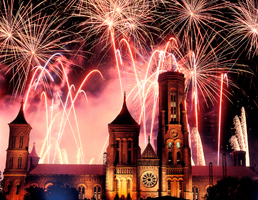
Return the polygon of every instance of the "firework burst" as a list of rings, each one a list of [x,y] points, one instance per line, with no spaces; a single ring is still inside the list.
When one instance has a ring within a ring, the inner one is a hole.
[[[232,4],[232,5],[228,7],[231,8],[233,19],[232,23],[230,23],[229,29],[231,33],[228,37],[233,45],[235,46],[237,50],[246,49],[249,57],[253,57],[258,54],[258,12],[257,1],[251,0],[241,0],[243,1],[238,1],[238,3],[236,4]]]
[[[85,34],[86,32],[86,38],[90,38],[90,44],[94,46],[100,43],[105,44],[103,48],[104,49],[112,43],[112,39],[110,39],[110,36],[117,41],[125,37],[127,40],[131,40],[140,47],[141,47],[148,42],[150,46],[152,42],[153,44],[153,39],[150,33],[150,29],[158,30],[158,28],[151,25],[154,23],[156,14],[154,14],[155,9],[155,4],[144,0],[109,0],[105,1],[91,0],[86,1],[81,1],[77,5],[77,12],[75,16],[86,19],[81,23],[82,29],[82,33]],[[92,36],[94,38],[92,41]]]
[[[38,11],[34,13],[34,11],[37,7],[32,8],[32,4],[29,4],[25,7],[21,4],[17,11],[14,12],[13,7],[13,1],[10,6],[5,4],[5,14],[0,17],[0,30],[1,36],[0,40],[1,48],[1,53],[0,55],[1,63],[4,67],[1,69],[5,74],[12,73],[11,81],[14,83],[14,96],[16,96],[18,92],[23,93],[30,75],[32,67],[41,66],[51,57],[51,55],[57,52],[66,52],[66,45],[72,42],[68,40],[69,34],[64,34],[60,27],[66,22],[58,17],[58,13],[53,13],[51,16]],[[56,64],[52,70],[55,74],[59,71]],[[53,59],[50,63],[54,63]]]
[[[188,37],[190,35],[194,35],[195,37],[200,36],[203,38],[203,34],[209,29],[215,32],[215,28],[218,27],[223,30],[222,25],[227,23],[223,16],[221,9],[225,7],[225,3],[220,3],[216,0],[215,1],[199,0],[173,0],[168,3],[168,8],[166,12],[165,22],[166,26],[165,32],[168,30],[179,35]]]

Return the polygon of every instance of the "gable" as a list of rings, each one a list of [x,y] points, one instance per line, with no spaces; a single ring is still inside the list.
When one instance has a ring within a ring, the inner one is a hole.
[[[145,158],[150,159],[158,159],[158,157],[155,152],[150,143],[148,143],[148,144],[143,152],[141,156],[141,159],[147,159]]]

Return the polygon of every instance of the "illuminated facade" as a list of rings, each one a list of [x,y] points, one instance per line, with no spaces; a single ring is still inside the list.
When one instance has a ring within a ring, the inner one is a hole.
[[[210,184],[208,166],[191,166],[191,157],[189,145],[186,117],[184,89],[184,78],[183,74],[176,72],[166,72],[159,75],[159,129],[157,141],[157,154],[149,141],[142,154],[139,144],[140,125],[134,120],[127,109],[125,96],[121,111],[115,119],[108,125],[109,137],[109,143],[107,149],[105,165],[90,165],[82,164],[78,165],[44,164],[38,164],[39,158],[36,153],[34,145],[31,153],[28,152],[29,142],[29,137],[31,126],[26,122],[23,111],[23,103],[15,120],[10,123],[9,145],[7,150],[6,167],[4,173],[4,190],[7,194],[7,200],[22,200],[25,193],[25,188],[32,186],[36,186],[47,189],[47,187],[56,182],[61,182],[77,189],[79,193],[79,199],[107,199],[112,200],[116,198],[137,199],[146,199],[149,197],[170,196],[196,200],[201,199],[205,195]],[[220,171],[222,167],[218,167],[214,169],[214,183],[222,178]],[[252,177],[258,175],[247,167],[242,174]],[[236,173],[234,175],[239,176],[239,172],[244,169],[238,167],[231,171]]]

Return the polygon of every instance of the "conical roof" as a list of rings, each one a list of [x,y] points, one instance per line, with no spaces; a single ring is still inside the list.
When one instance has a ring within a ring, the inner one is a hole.
[[[25,120],[23,108],[23,105],[24,103],[22,99],[20,110],[17,116],[10,124],[28,124],[26,120]]]
[[[155,152],[151,144],[150,143],[150,139],[146,147],[141,156],[141,159],[147,159],[151,158],[158,159],[158,157]]]
[[[121,110],[117,117],[109,124],[118,125],[139,125],[133,118],[128,110],[126,103],[126,95],[124,95],[124,102]]]
[[[36,152],[35,145],[35,141],[33,144],[32,152],[31,150],[30,156],[33,157],[38,157],[38,156]]]

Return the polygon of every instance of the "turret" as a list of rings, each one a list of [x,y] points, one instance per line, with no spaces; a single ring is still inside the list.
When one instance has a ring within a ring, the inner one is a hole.
[[[158,79],[159,87],[159,121],[158,146],[158,150],[157,152],[160,159],[160,196],[165,196],[167,195],[177,197],[190,198],[191,194],[192,180],[191,157],[188,138],[187,123],[186,117],[185,102],[184,86],[185,79],[183,73],[169,71],[160,74]]]
[[[31,153],[29,155],[29,163],[28,170],[30,171],[35,168],[38,164],[40,157],[37,155],[35,146],[35,142],[34,141],[33,146]]]
[[[107,160],[106,181],[107,199],[114,199],[116,195],[120,198],[123,197],[127,198],[129,196],[133,199],[137,199],[137,187],[136,189],[137,181],[137,177],[136,173],[137,169],[137,160],[140,156],[139,137],[140,126],[133,118],[128,110],[126,103],[126,95],[124,95],[124,100],[122,108],[120,112],[116,118],[108,125],[109,135],[109,144],[107,148]],[[132,175],[130,179],[128,179],[128,174]]]
[[[29,135],[32,128],[27,122],[24,116],[23,102],[22,100],[21,105],[19,112],[17,116],[9,125],[10,130],[9,137],[9,142],[7,150],[6,162],[6,166],[4,172],[4,190],[7,194],[7,199],[23,199],[23,190],[25,182],[25,178],[27,174],[28,165],[28,161]]]

